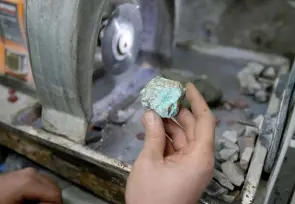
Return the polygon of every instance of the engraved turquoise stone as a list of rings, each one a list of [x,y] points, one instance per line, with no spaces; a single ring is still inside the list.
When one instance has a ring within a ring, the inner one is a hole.
[[[179,105],[184,97],[185,93],[185,90],[180,82],[175,81],[171,80],[161,77],[157,76],[149,82],[141,92],[142,99],[141,101],[143,106],[148,109],[152,110],[159,114],[163,118],[170,118],[174,117],[178,114],[179,110]]]

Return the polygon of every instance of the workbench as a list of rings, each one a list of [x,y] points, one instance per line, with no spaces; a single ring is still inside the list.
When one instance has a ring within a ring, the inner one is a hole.
[[[113,138],[112,142],[112,146],[106,147],[99,151],[93,149],[86,145],[82,145],[71,141],[65,138],[43,130],[35,121],[40,117],[41,111],[40,105],[32,93],[25,90],[22,92],[17,92],[18,100],[14,103],[7,102],[8,92],[8,88],[0,84],[0,101],[1,105],[0,118],[0,144],[24,156],[68,180],[89,190],[95,194],[113,203],[123,203],[126,180],[131,169],[133,162],[141,148],[143,141],[134,142],[135,136],[126,136],[126,141],[122,144],[122,138]],[[270,65],[277,66],[281,73],[288,73],[290,66],[289,61],[285,58],[274,55],[270,55],[237,49],[224,47],[205,47],[195,46],[193,51],[186,52],[180,49],[176,52],[174,66],[186,68],[208,75],[217,86],[222,87],[226,97],[236,97],[238,92],[235,93],[229,89],[233,87],[239,87],[236,81],[236,73],[249,61],[256,61]],[[260,176],[263,170],[263,165],[267,151],[259,140],[256,144],[255,151],[247,176],[246,181],[245,192],[241,198],[245,204],[252,202],[259,184]],[[257,114],[267,111],[267,106],[257,105],[253,104],[254,110],[258,111]],[[230,75],[228,85],[223,87],[221,85],[228,75]],[[220,134],[225,128],[223,123],[217,130],[217,134]],[[237,112],[233,112],[233,117],[240,118],[241,114]],[[118,154],[121,147],[126,149],[124,154]],[[217,110],[215,114],[222,116],[222,112]],[[125,148],[126,143],[132,145]],[[217,70],[221,74],[216,74]]]

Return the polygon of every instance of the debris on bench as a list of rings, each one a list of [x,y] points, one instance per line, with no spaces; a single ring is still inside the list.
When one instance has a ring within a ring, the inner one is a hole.
[[[268,101],[274,80],[276,77],[276,71],[274,67],[266,67],[263,65],[256,62],[250,62],[238,73],[237,77],[239,81],[241,90],[241,92],[247,95],[252,95],[256,101],[260,103],[264,103]]]
[[[234,143],[229,140],[220,138],[217,138],[215,144],[216,142],[215,155],[217,160],[225,161],[229,160],[231,156],[238,152],[239,152],[239,148],[237,144]]]
[[[223,95],[222,91],[214,86],[213,85],[208,78],[208,76],[204,75],[196,75],[195,73],[178,69],[162,69],[161,72],[163,76],[163,77],[178,81],[184,86],[189,82],[193,83],[198,89],[201,94],[204,98],[207,103],[210,107],[214,107],[219,104],[221,100]],[[190,105],[186,100],[182,100],[182,105],[187,108],[190,109]]]
[[[233,203],[237,198],[235,196],[226,194],[224,194],[220,196],[220,200],[221,199],[226,202],[229,203]]]
[[[254,95],[254,99],[258,102],[263,103],[268,101],[268,93],[264,90],[259,90],[257,91],[256,91]]]
[[[241,186],[243,184],[244,180],[244,172],[234,163],[230,161],[227,161],[223,163],[222,162],[221,167],[222,171],[229,179],[235,186]]]
[[[217,197],[223,194],[227,194],[228,192],[228,190],[220,185],[220,184],[213,180],[212,179],[210,183],[207,187],[205,191],[208,195],[212,196]]]
[[[214,170],[213,176],[219,183],[221,185],[232,191],[234,190],[234,187],[227,176],[221,172],[215,169]]]
[[[247,147],[251,148],[255,149],[254,148],[256,138],[255,134],[254,136],[245,136],[247,135],[240,137],[238,140],[239,149],[241,153],[242,154]]]
[[[237,153],[233,154],[229,159],[229,161],[234,162],[236,162],[239,158],[239,154]]]
[[[254,150],[254,148],[250,147],[246,147],[242,153],[241,154],[240,165],[241,169],[246,170],[247,170],[252,156],[252,154]]]
[[[237,132],[234,130],[229,130],[225,131],[222,135],[222,137],[234,143],[235,143],[237,142],[238,136]]]
[[[262,76],[265,78],[271,79],[275,79],[276,75],[276,72],[274,67],[270,67],[266,68],[262,73]]]

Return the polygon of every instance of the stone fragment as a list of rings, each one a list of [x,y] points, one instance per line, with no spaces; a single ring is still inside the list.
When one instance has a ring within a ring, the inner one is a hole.
[[[214,170],[213,176],[219,183],[219,184],[223,186],[232,191],[234,190],[234,187],[226,175],[219,171],[215,169]]]
[[[230,159],[237,151],[238,153],[238,150],[236,149],[222,149],[219,153],[221,159],[225,161]]]
[[[142,100],[142,105],[146,108],[152,110],[156,112],[163,118],[171,118],[176,116],[179,110],[179,106],[185,94],[185,90],[181,84],[180,82],[175,81],[167,79],[160,77],[156,77],[150,81],[141,92]]]
[[[257,90],[254,95],[254,98],[257,102],[264,103],[268,101],[268,96],[267,92],[261,89],[262,90]]]
[[[259,63],[255,62],[250,62],[250,64],[249,62],[243,70],[244,72],[254,76],[259,76],[264,69],[265,66]]]
[[[256,136],[242,136],[244,137],[240,137],[238,140],[238,142],[239,148],[241,153],[243,153],[246,147],[248,147],[254,149],[255,144]]]
[[[223,194],[227,194],[228,190],[220,185],[220,184],[213,180],[212,179],[210,183],[207,187],[205,191],[208,195],[216,197]]]
[[[124,110],[117,110],[113,112],[111,111],[108,118],[110,121],[116,124],[123,124],[127,122],[132,116],[136,111],[134,108],[128,108]]]
[[[210,107],[213,107],[219,104],[222,98],[222,91],[211,84],[210,81],[206,75],[197,75],[191,72],[178,69],[164,69],[160,71],[162,72],[163,77],[178,81],[179,81],[184,87],[186,83],[191,82],[197,87],[199,91],[202,95],[207,103]],[[190,109],[190,105],[186,100],[182,100],[182,105],[187,108]]]
[[[229,159],[229,161],[234,162],[236,162],[238,160],[239,156],[239,154],[237,153],[233,154]]]
[[[244,135],[247,136],[255,136],[259,133],[258,132],[257,128],[248,126],[246,126],[245,129]]]
[[[269,67],[265,69],[262,74],[263,77],[271,79],[275,79],[276,75],[276,72],[274,67]]]
[[[242,153],[241,152],[241,156],[240,163],[239,163],[241,168],[244,170],[247,170],[252,156],[253,150],[253,148],[251,147],[246,147]]]
[[[264,116],[261,114],[259,115],[255,118],[254,117],[253,122],[257,124],[257,126],[260,126],[264,119]]]
[[[269,104],[269,106],[267,112],[270,116],[275,116],[278,112],[280,108],[280,106],[281,100],[276,96],[272,97],[272,98]]]
[[[244,180],[244,174],[242,170],[234,163],[229,161],[225,161],[227,162],[222,163],[221,168],[223,173],[228,177],[231,182],[232,183],[236,186],[241,186],[243,184]]]
[[[239,80],[242,93],[248,94],[252,95],[259,90],[263,89],[262,88],[261,84],[257,82],[257,81],[254,76],[244,72],[239,72],[238,74],[238,78]]]
[[[237,132],[237,136],[239,137],[243,135],[245,131],[245,126],[240,124],[234,124],[230,126],[230,130],[236,131]]]
[[[215,151],[217,152],[216,155],[216,159],[223,161],[225,161],[229,159],[232,155],[238,152],[239,152],[239,148],[237,144],[234,143],[229,140],[220,138],[217,138],[215,142]]]
[[[236,199],[235,196],[231,195],[228,195],[224,194],[219,197],[219,198],[228,203],[233,203],[235,200]]]
[[[222,137],[234,143],[238,142],[237,141],[238,135],[236,131],[232,130],[228,130],[224,132],[223,131]]]

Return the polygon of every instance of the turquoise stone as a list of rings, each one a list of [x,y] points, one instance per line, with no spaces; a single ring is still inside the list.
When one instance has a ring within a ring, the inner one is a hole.
[[[148,109],[152,110],[159,114],[163,118],[170,118],[174,117],[178,114],[179,110],[179,106],[185,94],[185,90],[180,82],[175,81],[164,78],[158,76],[151,80],[141,92],[142,99],[141,101],[143,106]]]

